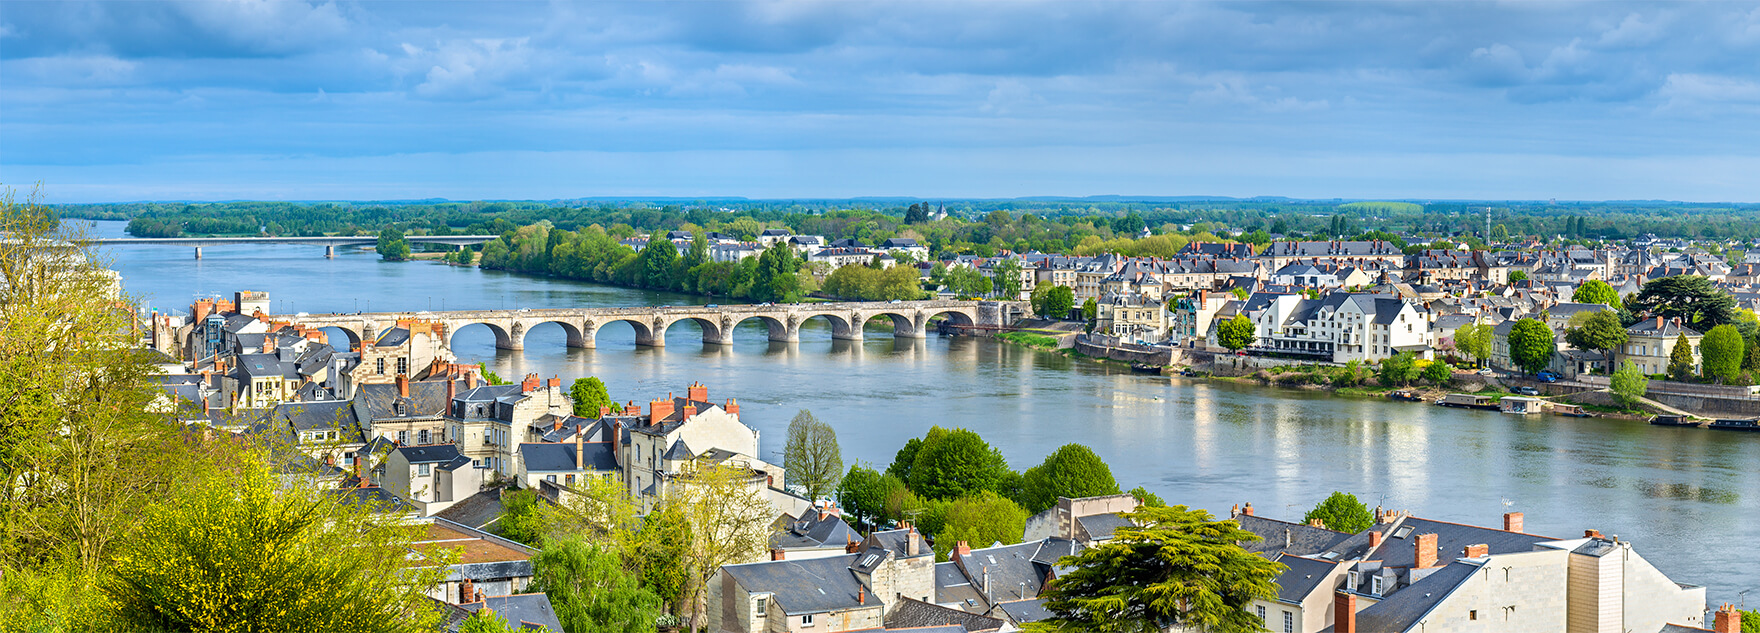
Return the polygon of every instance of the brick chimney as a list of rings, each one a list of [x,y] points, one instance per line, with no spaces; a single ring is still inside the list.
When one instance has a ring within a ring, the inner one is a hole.
[[[477,376],[476,371],[473,370],[465,372],[465,385],[467,390],[475,389],[477,386]]]
[[[649,405],[650,411],[649,421],[650,425],[657,425],[674,412],[674,402],[670,393],[668,398],[664,400],[652,400]]]
[[[1602,533],[1598,530],[1592,529],[1586,529],[1584,532],[1584,538],[1588,538],[1599,539],[1603,537]]]
[[[633,401],[629,401],[623,409],[623,415],[631,417],[641,417],[642,414],[641,407]]]
[[[609,416],[611,412],[609,406],[601,406],[599,412],[599,418],[605,418]]]
[[[1504,531],[1518,533],[1523,533],[1523,521],[1524,517],[1523,513],[1517,512],[1512,512],[1503,514],[1503,526]]]
[[[694,382],[687,388],[687,399],[691,401],[700,402],[707,402],[708,394],[707,387],[698,382]]]
[[[778,561],[785,560],[785,550],[778,548],[773,548],[771,551],[771,561]]]
[[[1717,633],[1741,633],[1741,612],[1736,610],[1732,604],[1724,603],[1715,613],[1713,631]]]
[[[958,541],[955,547],[952,558],[956,560],[962,559],[971,555],[971,549],[967,541]]]
[[[398,392],[400,397],[407,398],[409,397],[409,381],[407,375],[402,374],[398,374],[395,378]]]
[[[1254,516],[1254,510],[1250,502],[1244,504],[1242,509],[1242,513],[1246,516]]]
[[[553,421],[552,431],[560,431],[563,424],[563,418],[558,418]]]
[[[205,317],[213,311],[214,303],[212,299],[199,299],[192,306],[192,323],[200,323]]]
[[[690,403],[689,399],[683,408],[682,420],[690,420],[697,412],[695,405]]]
[[[457,392],[457,385],[456,381],[447,376],[446,381],[446,388],[447,406],[450,411],[452,401],[456,398]]]
[[[865,605],[865,595],[866,597],[865,587],[858,584],[858,597],[857,595],[859,605]]]
[[[464,579],[460,585],[460,595],[459,604],[467,604],[473,602],[475,591],[474,583],[469,579]]]
[[[550,389],[556,389],[560,388],[561,384],[559,377],[554,377],[547,380],[546,387]]]
[[[1335,595],[1334,612],[1334,632],[1339,633],[1358,633],[1355,616],[1356,610],[1356,599],[1354,595],[1343,591],[1337,591]]]
[[[265,335],[262,348],[262,353],[267,354],[275,353],[275,342],[272,335]]]
[[[1466,546],[1463,551],[1463,558],[1481,558],[1489,555],[1487,544],[1476,544]]]
[[[739,415],[739,406],[734,398],[728,398],[723,409],[730,415]]]
[[[1436,566],[1438,554],[1437,535],[1433,533],[1417,535],[1413,540],[1414,552],[1414,569],[1423,569]]]
[[[1661,316],[1656,317],[1656,321],[1655,328],[1659,329],[1663,328],[1665,324],[1665,319]]]
[[[574,455],[575,467],[577,471],[584,469],[584,433],[578,432],[575,435],[575,450]]]
[[[536,373],[528,373],[525,377],[521,385],[521,389],[522,393],[528,394],[540,389],[542,382]]]

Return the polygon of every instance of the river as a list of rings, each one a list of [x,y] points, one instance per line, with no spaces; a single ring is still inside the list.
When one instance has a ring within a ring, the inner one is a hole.
[[[977,430],[1022,471],[1064,443],[1086,443],[1108,462],[1122,487],[1144,486],[1168,500],[1225,514],[1231,505],[1252,501],[1259,514],[1293,521],[1335,489],[1354,493],[1367,502],[1434,519],[1497,527],[1505,510],[1523,511],[1528,532],[1570,539],[1589,527],[1634,542],[1638,551],[1678,582],[1708,585],[1712,606],[1760,584],[1760,556],[1742,544],[1760,540],[1760,436],[1652,426],[1640,422],[1511,415],[1197,380],[1144,376],[981,339],[892,340],[889,326],[871,326],[860,343],[833,340],[817,319],[804,327],[799,344],[771,344],[755,321],[741,327],[732,346],[702,346],[695,324],[686,321],[670,329],[667,348],[637,348],[625,323],[603,327],[595,350],[568,349],[558,325],[533,328],[523,352],[497,351],[487,327],[473,326],[458,333],[454,351],[466,362],[482,361],[502,376],[599,376],[616,399],[643,402],[701,380],[714,398],[737,397],[744,420],[762,433],[764,456],[779,462],[786,423],[803,408],[836,427],[847,463],[861,461],[883,469],[903,442],[937,424]],[[369,251],[344,250],[328,261],[319,247],[266,245],[255,247],[207,247],[200,261],[186,247],[115,247],[108,252],[129,293],[153,306],[185,311],[192,297],[244,289],[268,291],[277,312],[298,312],[706,304],[705,298],[462,268],[429,262],[382,263]],[[122,222],[98,222],[95,236],[122,236]]]

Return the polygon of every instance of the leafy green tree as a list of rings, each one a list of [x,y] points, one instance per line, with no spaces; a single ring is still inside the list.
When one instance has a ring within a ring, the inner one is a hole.
[[[1285,566],[1246,551],[1240,544],[1260,541],[1260,536],[1240,528],[1234,521],[1217,521],[1206,511],[1179,507],[1142,507],[1126,515],[1136,526],[1118,528],[1113,539],[1060,562],[1073,569],[1050,582],[1041,595],[1053,615],[1046,624],[1057,630],[1156,633],[1172,627],[1219,633],[1256,633],[1263,630],[1263,621],[1248,610],[1255,600],[1274,600],[1277,593],[1276,579]]]
[[[1736,327],[1726,324],[1713,327],[1701,340],[1700,352],[1702,372],[1705,377],[1723,383],[1735,382],[1740,376],[1744,350],[1744,342]]]
[[[1365,504],[1352,494],[1336,491],[1306,514],[1303,519],[1305,523],[1320,520],[1328,530],[1350,533],[1359,533],[1374,525],[1374,517]]]
[[[663,503],[641,520],[641,528],[625,547],[625,556],[640,573],[641,586],[655,592],[669,613],[680,616],[681,602],[691,579],[685,568],[694,540],[691,523],[677,504]]]
[[[946,509],[934,542],[934,548],[939,560],[946,560],[953,546],[962,541],[981,547],[998,542],[1007,545],[1020,542],[1029,513],[1018,504],[991,491],[983,491],[977,494],[953,501]]]
[[[625,633],[656,632],[656,622],[661,613],[661,600],[654,592],[640,585],[638,577],[628,571],[618,553],[599,547],[577,537],[548,542],[533,560],[533,590],[546,593],[565,630]]]
[[[1683,331],[1678,336],[1672,350],[1668,367],[1668,373],[1674,380],[1681,381],[1690,380],[1694,375],[1695,365],[1691,342]]]
[[[1580,313],[1572,319],[1574,327],[1566,330],[1565,339],[1569,344],[1578,349],[1599,351],[1611,357],[1611,350],[1618,349],[1628,341],[1629,336],[1619,318],[1611,311],[1598,311],[1590,313]]]
[[[411,250],[403,232],[394,226],[387,226],[379,232],[376,248],[376,252],[386,261],[402,261],[408,259],[411,254]]]
[[[1495,333],[1495,328],[1488,324],[1475,323],[1461,326],[1457,329],[1453,339],[1456,349],[1473,358],[1482,365],[1491,354],[1492,344]]]
[[[750,293],[750,299],[763,302],[791,302],[799,299],[800,283],[797,273],[801,264],[792,248],[784,244],[778,244],[766,250],[759,256],[755,277]]]
[[[1004,258],[994,266],[992,271],[994,287],[994,291],[999,297],[1009,300],[1018,300],[1020,296],[1022,283],[1020,274],[1022,269],[1018,260],[1011,257]]]
[[[1217,335],[1218,343],[1228,349],[1237,351],[1252,345],[1256,338],[1256,328],[1253,322],[1244,315],[1238,314],[1233,317],[1217,325]]]
[[[536,546],[542,541],[544,529],[547,521],[542,503],[535,492],[528,489],[506,493],[502,499],[503,514],[496,522],[496,531],[500,536],[529,545]]]
[[[1041,464],[1028,469],[1022,475],[1022,493],[1019,499],[1029,513],[1036,513],[1055,506],[1059,497],[1078,498],[1120,494],[1119,488],[1109,466],[1088,447],[1080,444],[1066,444],[1047,456]]]
[[[459,633],[521,633],[521,629],[518,625],[507,622],[492,609],[485,607],[474,612],[460,623]]]
[[[1157,495],[1148,491],[1142,485],[1132,489],[1128,493],[1136,499],[1138,503],[1144,506],[1155,507],[1166,507],[1165,501]]]
[[[665,503],[675,504],[691,526],[691,543],[683,564],[678,566],[688,579],[683,600],[691,606],[691,628],[706,626],[707,584],[723,566],[757,560],[767,552],[776,516],[772,505],[751,482],[756,473],[748,469],[730,465],[699,465],[695,470],[676,476],[668,487]]]
[[[1407,385],[1418,376],[1415,355],[1410,352],[1399,352],[1392,356],[1382,360],[1378,370],[1378,379],[1383,386]]]
[[[915,463],[916,457],[924,442],[923,438],[910,438],[905,443],[895,454],[895,460],[887,467],[886,474],[907,482],[910,480],[910,472]]]
[[[596,377],[590,377],[576,378],[570,388],[568,394],[573,404],[573,414],[579,417],[593,419],[599,418],[601,409],[610,407],[612,403],[606,387],[602,381]]]
[[[1097,318],[1097,301],[1093,298],[1087,298],[1082,305],[1084,319],[1091,322]]]
[[[1436,360],[1425,367],[1421,373],[1421,377],[1425,380],[1437,386],[1443,386],[1453,379],[1453,375],[1450,365],[1444,361]]]
[[[986,442],[975,432],[963,428],[945,429],[937,426],[930,429],[915,454],[907,482],[910,489],[926,498],[944,500],[959,498],[987,490],[996,490],[1010,471],[1001,453]]]
[[[1509,240],[1509,233],[1507,227],[1501,223],[1493,227],[1490,238],[1493,243],[1507,243]]]
[[[1741,633],[1760,633],[1760,610],[1743,610],[1741,621]]]
[[[1581,285],[1573,292],[1572,301],[1578,303],[1598,303],[1621,308],[1622,302],[1616,290],[1604,281],[1598,280],[1590,280]]]
[[[1737,320],[1737,308],[1732,296],[1714,285],[1712,281],[1703,276],[1687,275],[1654,279],[1644,284],[1630,304],[1634,313],[1669,318],[1679,318],[1697,332],[1705,332],[1717,325],[1731,323]]]
[[[1611,392],[1615,400],[1623,407],[1632,407],[1637,405],[1639,401],[1646,393],[1649,379],[1632,361],[1626,360],[1613,374],[1611,380]]]
[[[1066,286],[1053,286],[1047,295],[1043,307],[1043,313],[1049,318],[1061,320],[1066,319],[1074,305],[1074,290]]]
[[[666,231],[655,231],[639,255],[642,266],[641,286],[652,288],[668,289],[673,287],[673,266],[678,257],[678,247],[666,237]]]
[[[314,484],[285,481],[277,475],[266,450],[246,448],[224,469],[217,466],[203,469],[143,511],[139,530],[121,547],[103,587],[125,629],[202,631],[227,630],[427,631],[435,622],[426,592],[443,578],[450,552],[442,548],[413,546],[420,528],[378,519],[371,505],[349,503]],[[414,550],[433,567],[412,567],[406,556]]]
[[[1508,343],[1511,361],[1526,373],[1537,373],[1547,367],[1556,351],[1556,346],[1553,331],[1543,322],[1529,317],[1516,322],[1508,336]]]
[[[1513,270],[1508,273],[1507,280],[1509,284],[1514,284],[1519,282],[1528,280],[1529,278],[1528,274],[1524,271],[1520,270]]]
[[[836,432],[830,425],[816,418],[810,411],[801,410],[791,421],[787,431],[784,453],[785,468],[789,481],[804,488],[807,498],[815,500],[824,498],[834,491],[843,472],[841,450],[838,444]]]
[[[857,519],[871,524],[876,523],[884,515],[886,502],[893,494],[908,489],[903,481],[893,475],[881,473],[861,464],[851,466],[838,484],[837,499],[841,507],[847,512],[852,512]]]

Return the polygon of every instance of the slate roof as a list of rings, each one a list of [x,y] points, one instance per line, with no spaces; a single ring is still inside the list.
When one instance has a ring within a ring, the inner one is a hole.
[[[959,604],[962,609],[977,613],[983,613],[987,608],[980,593],[954,562],[936,563],[934,568],[936,592],[935,601],[940,604]]]
[[[527,472],[578,472],[575,464],[576,446],[572,441],[562,443],[522,443],[518,447]],[[612,445],[608,442],[583,442],[581,446],[582,468],[592,471],[608,472],[618,470]]]
[[[394,347],[401,346],[407,343],[410,338],[408,328],[395,327],[385,331],[373,344],[375,347]]]
[[[1084,516],[1075,518],[1078,524],[1091,540],[1106,540],[1112,538],[1116,529],[1126,527],[1134,527],[1133,523],[1118,513],[1101,514]]]
[[[1240,514],[1232,518],[1244,529],[1259,535],[1263,540],[1243,545],[1248,551],[1262,554],[1281,553],[1301,556],[1316,555],[1327,551],[1352,538],[1351,534],[1295,523],[1286,522],[1252,515]]]
[[[331,401],[329,402],[302,402],[282,403],[275,406],[275,415],[289,423],[295,430],[330,429],[339,429],[344,431],[345,440],[350,433],[359,434],[358,420],[350,401]]]
[[[1051,618],[1054,614],[1046,608],[1044,599],[1031,599],[998,603],[998,607],[1009,616],[1010,620],[1017,624],[1024,624]]]
[[[846,610],[869,606],[858,602],[858,596],[864,590],[850,569],[858,555],[843,555],[816,559],[771,561],[721,567],[723,572],[751,592],[771,592],[773,601],[786,613],[792,616]],[[870,605],[878,607],[881,603],[877,600]]]
[[[1046,576],[1051,572],[1057,558],[1077,552],[1079,546],[1067,539],[1049,538],[1043,540],[990,548],[975,549],[961,561],[968,576],[982,595],[997,602],[1036,598],[1042,589]],[[988,585],[984,579],[981,570],[988,570]]]
[[[554,633],[559,633],[564,631],[547,595],[543,593],[530,593],[485,598],[482,603],[473,603],[460,606],[473,612],[487,608],[509,625],[518,626],[523,630],[543,627]]]
[[[330,490],[324,491],[328,495],[340,498],[340,503],[351,505],[357,505],[364,504],[377,512],[386,513],[402,513],[412,511],[416,509],[397,496],[382,488],[375,486],[362,488],[358,487]]]
[[[1404,517],[1384,539],[1381,545],[1367,554],[1367,558],[1381,561],[1389,567],[1411,567],[1414,563],[1414,540],[1419,534],[1437,534],[1438,560],[1450,560],[1460,556],[1467,545],[1486,544],[1490,555],[1531,551],[1537,543],[1556,540],[1552,538],[1489,528],[1410,517]]]
[[[1481,567],[1477,564],[1457,561],[1439,569],[1413,584],[1358,612],[1356,618],[1357,630],[1384,633],[1405,633],[1474,574]],[[1331,626],[1322,631],[1334,631]]]
[[[476,493],[434,515],[472,528],[484,529],[503,514],[502,497],[503,488],[493,487]]]
[[[357,387],[356,398],[362,402],[371,420],[394,419],[437,418],[448,411],[446,382],[442,380],[408,381],[410,397],[406,399],[401,397],[396,384],[364,384]],[[405,415],[397,416],[395,404],[401,400],[406,404]],[[459,380],[458,387],[462,387],[463,380]]]
[[[1005,623],[1003,620],[919,600],[900,595],[901,600],[885,618],[884,623],[887,630],[909,629],[913,628],[958,625],[967,631],[984,631],[1000,629]]]
[[[672,444],[662,457],[663,460],[682,461],[687,461],[693,459],[695,455],[682,438]]]
[[[403,446],[394,450],[399,453],[411,464],[430,463],[449,463],[462,456],[455,444],[433,444],[431,445]]]
[[[1275,581],[1278,586],[1278,600],[1292,604],[1300,604],[1302,600],[1314,592],[1337,567],[1338,563],[1298,556],[1279,554],[1273,560],[1287,566]]]
[[[802,549],[819,548],[835,546],[840,547],[852,542],[863,542],[863,537],[839,516],[828,514],[821,518],[819,512],[809,509],[804,519],[788,521],[785,527],[771,536],[770,543],[772,548],[790,549]]]
[[[287,379],[300,379],[296,363],[283,361],[275,354],[242,354],[237,357],[238,370],[253,378],[266,377],[281,377]]]

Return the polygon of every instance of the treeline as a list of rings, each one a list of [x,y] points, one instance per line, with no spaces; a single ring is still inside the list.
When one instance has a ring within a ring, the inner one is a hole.
[[[620,243],[618,239],[596,225],[573,231],[553,227],[546,221],[519,228],[483,245],[480,267],[644,288],[731,297],[761,302],[795,302],[812,288],[812,276],[801,273],[802,262],[789,247],[766,249],[761,255],[736,262],[719,262],[710,260],[705,236],[699,231],[690,248],[683,253],[662,233],[656,232],[640,252]]]

